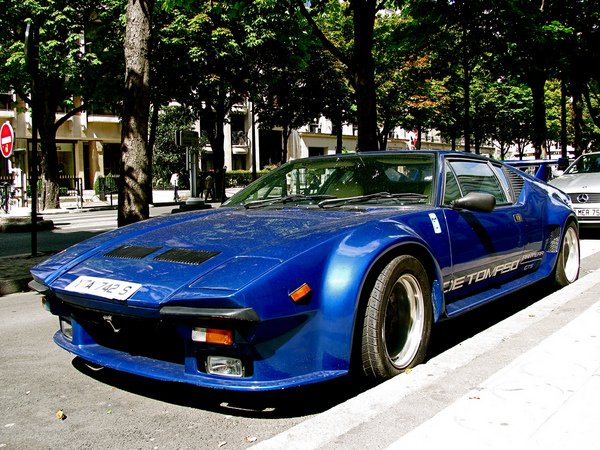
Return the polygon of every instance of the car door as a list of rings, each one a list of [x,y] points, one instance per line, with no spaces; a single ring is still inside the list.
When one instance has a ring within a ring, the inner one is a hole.
[[[490,288],[517,274],[525,244],[525,229],[521,208],[512,195],[506,180],[490,161],[481,159],[456,158],[448,157],[445,162],[445,181],[442,202],[449,236],[452,264],[452,275],[443,281],[447,308],[449,315],[456,309],[469,308],[468,300],[459,306],[450,304]],[[486,192],[496,197],[496,207],[493,212],[478,212],[452,209],[451,204],[453,200],[464,196],[471,192]]]

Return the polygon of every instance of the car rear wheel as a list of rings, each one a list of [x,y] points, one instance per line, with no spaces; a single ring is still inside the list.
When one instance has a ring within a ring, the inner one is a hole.
[[[431,331],[432,318],[431,293],[428,277],[423,265],[414,257],[404,254],[390,262],[378,277],[368,299],[362,333],[362,367],[367,376],[382,379],[390,378],[422,362],[425,356]]]
[[[579,275],[580,265],[580,248],[578,232],[575,224],[572,221],[565,229],[564,234],[559,252],[555,270],[555,283],[561,287],[568,285],[576,281]]]

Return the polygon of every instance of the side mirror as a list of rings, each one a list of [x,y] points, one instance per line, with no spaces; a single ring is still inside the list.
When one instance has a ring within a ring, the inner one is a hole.
[[[476,192],[471,192],[463,197],[452,201],[451,207],[456,210],[466,210],[476,212],[481,212],[488,213],[494,211],[496,204],[496,200],[494,196],[488,193]]]

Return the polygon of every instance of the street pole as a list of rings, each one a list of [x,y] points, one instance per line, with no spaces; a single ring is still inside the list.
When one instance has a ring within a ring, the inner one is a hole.
[[[32,78],[31,100],[32,114],[32,148],[31,155],[29,159],[31,198],[31,256],[37,256],[38,243],[37,234],[37,204],[38,194],[37,190],[38,174],[37,168],[38,164],[37,157],[37,147],[38,121],[39,109],[37,103],[36,81],[37,81],[39,59],[38,58],[38,28],[30,23],[26,25],[25,46],[25,59]]]
[[[252,102],[251,116],[252,128],[251,132],[252,140],[252,179],[254,182],[257,178],[256,161],[256,153],[255,130],[255,121],[254,106],[254,102]]]
[[[204,202],[202,199],[202,193],[198,198],[198,185],[197,181],[198,177],[198,157],[199,151],[197,150],[198,142],[198,133],[196,132],[181,130],[177,130],[175,134],[175,144],[186,147],[186,166],[190,172],[190,190],[191,196],[186,202],[186,206],[197,209],[204,206]]]
[[[197,152],[192,148],[189,152],[191,159],[190,183],[191,197],[194,198],[198,197],[197,192],[197,177],[198,173],[197,166],[198,166],[197,161]]]

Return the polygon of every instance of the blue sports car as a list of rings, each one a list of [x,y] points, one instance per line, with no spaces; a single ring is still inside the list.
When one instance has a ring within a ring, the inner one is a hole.
[[[54,336],[56,344],[89,362],[146,377],[235,390],[268,390],[303,385],[343,376],[356,364],[369,378],[387,379],[423,361],[434,322],[455,316],[540,280],[549,279],[561,287],[575,281],[580,273],[578,222],[566,194],[514,168],[488,158],[453,152],[423,152],[409,151],[335,155],[294,160],[265,175],[218,208],[170,215],[127,226],[76,245],[34,267],[30,286],[43,294],[45,307],[59,318],[60,329]]]

